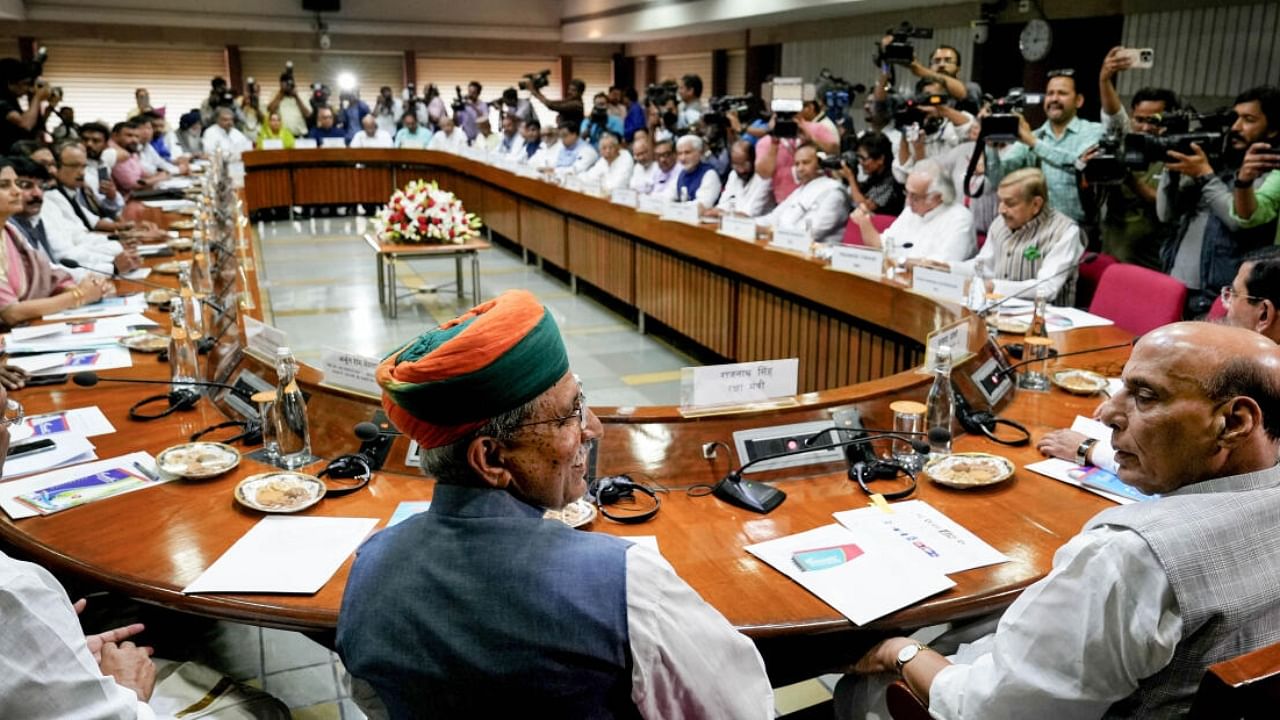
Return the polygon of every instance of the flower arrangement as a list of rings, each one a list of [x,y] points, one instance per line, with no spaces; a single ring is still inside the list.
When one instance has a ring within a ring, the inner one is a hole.
[[[483,221],[473,213],[467,213],[454,194],[440,189],[435,181],[415,180],[393,194],[385,207],[376,214],[373,224],[378,237],[384,241],[402,243],[449,243],[460,244],[478,236]]]

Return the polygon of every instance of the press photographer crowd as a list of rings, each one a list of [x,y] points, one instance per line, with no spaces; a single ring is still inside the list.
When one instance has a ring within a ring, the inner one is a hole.
[[[137,262],[120,242],[79,237],[106,228],[137,235],[154,230],[117,221],[123,199],[190,171],[191,163],[212,153],[309,147],[416,148],[456,153],[646,210],[695,203],[701,223],[749,217],[763,236],[800,230],[821,249],[844,242],[880,248],[901,279],[921,265],[981,278],[990,293],[1049,292],[1058,304],[1076,303],[1077,267],[1088,250],[1168,274],[1187,286],[1186,318],[1204,317],[1218,301],[1259,303],[1263,291],[1232,286],[1243,261],[1275,244],[1280,187],[1280,89],[1266,85],[1244,91],[1229,106],[1200,113],[1167,88],[1143,87],[1125,101],[1115,89],[1119,73],[1141,73],[1155,62],[1158,49],[1112,48],[1096,80],[1067,69],[1051,70],[1042,89],[1013,88],[995,97],[961,76],[961,52],[947,45],[926,48],[931,32],[905,23],[886,32],[865,85],[823,71],[815,78],[772,78],[754,95],[707,97],[704,79],[693,73],[638,89],[614,86],[587,99],[584,81],[571,79],[562,99],[549,98],[550,70],[529,73],[498,94],[476,82],[448,89],[383,86],[366,102],[354,76],[299,87],[291,62],[269,89],[250,77],[239,89],[216,77],[202,106],[178,114],[155,104],[143,87],[127,117],[78,123],[73,102],[42,78],[43,52],[34,61],[0,60],[5,82],[1,138],[21,183],[54,200],[14,216],[23,236],[58,259],[87,245],[119,266]],[[1033,128],[1022,111],[1038,105],[1047,120]],[[1101,123],[1080,117],[1085,108],[1100,113]]]

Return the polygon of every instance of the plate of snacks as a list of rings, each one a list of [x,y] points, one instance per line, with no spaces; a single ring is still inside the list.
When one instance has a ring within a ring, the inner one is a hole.
[[[194,229],[195,224],[193,220],[175,220],[169,224],[168,228],[175,230],[190,230]]]
[[[167,241],[168,248],[169,247],[175,251],[187,251],[192,249],[193,245],[193,240],[190,238],[172,238]]]
[[[1078,369],[1063,369],[1052,373],[1050,377],[1052,383],[1062,389],[1070,393],[1082,395],[1093,395],[1105,389],[1108,383],[1105,377],[1095,372]]]
[[[234,448],[225,444],[213,442],[193,442],[170,447],[157,455],[157,467],[166,474],[185,478],[198,479],[213,477],[224,473],[236,467],[240,461],[240,453]]]
[[[969,453],[957,453],[934,459],[927,463],[923,470],[934,482],[946,486],[963,489],[991,485],[1003,482],[1014,474],[1014,466],[1012,462],[1003,457],[986,453],[971,452]]]
[[[558,520],[571,528],[575,528],[583,526],[594,520],[597,514],[596,507],[584,497],[570,503],[560,510],[547,510],[544,514],[544,519]]]
[[[167,305],[172,298],[177,296],[176,292],[163,289],[151,289],[145,294],[145,299],[148,304],[157,305]]]
[[[300,511],[314,505],[324,496],[326,488],[323,481],[311,475],[290,471],[278,470],[251,476],[241,481],[235,489],[235,499],[247,507],[269,513],[291,513]]]
[[[1013,334],[1024,334],[1030,329],[1030,318],[1026,316],[999,315],[995,318],[993,323],[997,330],[1001,332]]]
[[[143,331],[124,336],[119,339],[120,344],[132,350],[143,352],[159,352],[168,349],[170,339],[168,335],[149,331]]]
[[[169,261],[156,265],[153,269],[157,274],[170,275],[178,275],[183,266],[189,266],[189,261]]]

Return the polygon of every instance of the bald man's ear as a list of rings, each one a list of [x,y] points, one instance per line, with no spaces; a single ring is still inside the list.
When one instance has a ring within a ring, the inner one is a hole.
[[[467,460],[473,471],[485,484],[497,489],[506,489],[511,482],[512,478],[510,473],[503,464],[503,450],[501,444],[492,438],[481,436],[472,440],[467,449]]]
[[[1219,410],[1220,414],[1216,422],[1217,426],[1219,444],[1226,448],[1231,448],[1241,445],[1251,437],[1255,430],[1261,428],[1263,422],[1261,409],[1255,400],[1246,396],[1238,396],[1223,404]]]

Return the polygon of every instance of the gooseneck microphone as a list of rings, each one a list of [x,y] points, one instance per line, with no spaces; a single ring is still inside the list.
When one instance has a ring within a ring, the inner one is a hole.
[[[1056,354],[1054,358],[1061,358],[1085,354],[1132,347],[1138,338],[1127,342]],[[1045,362],[1051,358],[1028,359],[997,370],[993,375],[997,381],[1012,373],[1019,368],[1036,363]]]
[[[145,280],[126,277],[113,272],[108,272],[84,265],[71,258],[64,258],[58,261],[63,266],[70,269],[82,269],[112,278],[114,280],[119,280],[133,283],[149,288],[162,290],[173,293],[178,292],[176,288]],[[222,305],[205,297],[200,297],[199,300],[220,315],[225,311]]]
[[[883,439],[895,439],[910,444],[917,454],[928,454],[930,445],[916,437],[910,437],[907,433],[888,432],[862,436],[851,439],[822,444],[804,444],[798,448],[753,459],[726,474],[713,488],[712,494],[722,500],[758,513],[765,514],[772,511],[785,500],[786,494],[777,488],[743,479],[742,475],[748,468],[762,462],[817,451],[848,447]],[[820,432],[823,433],[842,430],[833,426]],[[917,437],[920,433],[909,433]]]
[[[994,310],[1012,299],[1021,297],[1024,293],[1038,288],[1046,283],[1072,271],[1078,270],[1079,266],[1094,262],[1100,255],[1096,252],[1088,252],[1083,255],[1078,263],[1074,263],[1051,275],[1038,280],[1031,285],[980,309],[979,314],[984,316],[989,314]]]
[[[147,398],[130,408],[129,416],[133,419],[142,421],[156,419],[178,410],[192,409],[202,396],[190,387],[181,386],[207,387],[227,389],[252,404],[252,396],[247,389],[224,383],[193,380],[180,382],[177,388],[173,387],[174,383],[169,381],[131,378],[103,377],[92,371],[83,371],[72,376],[73,383],[82,387],[93,387],[101,381],[168,386],[172,389],[168,393]],[[167,400],[169,404],[168,408],[157,415],[149,415],[140,412],[138,408],[159,400]]]

